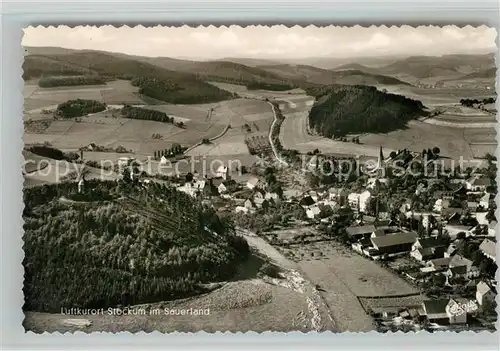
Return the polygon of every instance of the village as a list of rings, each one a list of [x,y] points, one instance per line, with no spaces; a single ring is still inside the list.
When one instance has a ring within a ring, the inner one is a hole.
[[[496,159],[489,155],[484,167],[468,167],[462,172],[444,172],[445,167],[439,166],[439,150],[425,150],[421,153],[399,150],[385,157],[381,146],[378,161],[355,176],[345,175],[333,185],[324,184],[325,180],[318,172],[328,160],[336,159],[317,152],[307,155],[307,161],[299,163],[294,152],[281,151],[282,155],[288,155],[288,167],[265,160],[247,170],[223,165],[219,166],[215,174],[202,176],[196,172],[170,177],[141,173],[141,181],[145,186],[152,181],[167,180],[171,185],[234,219],[239,230],[254,232],[288,258],[297,262],[323,259],[324,253],[307,253],[309,245],[321,245],[324,252],[340,245],[341,249],[366,258],[403,279],[414,287],[415,291],[399,293],[394,291],[373,304],[375,297],[368,296],[369,303],[361,303],[366,312],[374,319],[379,330],[436,329],[484,328],[493,324],[496,319],[495,308],[496,285],[495,233]],[[430,167],[433,174],[415,173],[423,163]],[[396,163],[403,172],[394,171]]]

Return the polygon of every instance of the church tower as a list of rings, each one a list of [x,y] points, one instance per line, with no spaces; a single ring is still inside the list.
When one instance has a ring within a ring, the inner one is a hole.
[[[384,158],[382,147],[381,145],[378,158],[377,169],[381,170],[385,167]]]

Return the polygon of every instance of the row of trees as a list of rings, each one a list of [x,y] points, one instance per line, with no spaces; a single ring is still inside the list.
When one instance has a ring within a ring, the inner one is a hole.
[[[102,202],[67,204],[56,201],[59,196],[71,197],[75,184],[61,184],[25,190],[24,236],[25,300],[24,310],[59,312],[61,307],[102,308],[119,305],[130,305],[184,297],[200,292],[200,284],[227,279],[235,272],[238,261],[245,259],[249,252],[248,244],[241,238],[234,235],[234,226],[228,218],[218,217],[212,209],[205,207],[187,195],[170,188],[156,184],[150,186],[147,191],[139,184],[110,182],[87,181],[85,191],[96,193],[96,189],[115,198],[127,198],[118,202]]]
[[[87,114],[100,112],[106,110],[106,104],[95,100],[79,99],[67,101],[58,105],[55,111],[55,116],[60,117],[67,118],[71,118],[83,116],[87,115]]]
[[[167,157],[174,157],[174,156],[182,154],[185,150],[186,148],[183,147],[179,144],[176,143],[171,146],[173,147],[163,150],[159,150],[154,152],[154,158],[157,160],[164,156]]]
[[[495,103],[496,99],[492,97],[488,98],[485,98],[481,100],[477,99],[462,99],[459,101],[461,105],[468,107],[472,107],[476,104],[491,104]]]
[[[121,109],[121,113],[124,118],[144,120],[148,120],[160,122],[173,124],[175,121],[173,117],[169,117],[166,113],[160,111],[127,105],[126,105]]]
[[[41,78],[38,82],[39,87],[48,87],[67,86],[90,85],[96,85],[105,84],[105,80],[99,76],[60,76],[56,77],[47,77]]]

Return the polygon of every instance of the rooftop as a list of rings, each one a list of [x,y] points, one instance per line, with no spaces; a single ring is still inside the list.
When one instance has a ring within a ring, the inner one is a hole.
[[[407,233],[399,233],[393,234],[377,237],[371,239],[373,244],[378,248],[382,247],[386,247],[404,244],[411,244],[415,242],[418,236],[415,232],[409,232]]]

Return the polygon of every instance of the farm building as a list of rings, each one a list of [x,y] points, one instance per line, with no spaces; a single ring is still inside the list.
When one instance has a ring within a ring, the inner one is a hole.
[[[424,314],[429,321],[429,322],[434,323],[445,325],[450,324],[465,324],[467,320],[467,312],[462,308],[458,304],[455,300],[451,299],[437,299],[435,300],[427,300],[423,302],[423,308]]]
[[[349,237],[353,238],[358,239],[365,237],[369,237],[376,229],[377,228],[373,225],[367,225],[363,226],[354,226],[346,228],[347,234],[348,232]]]
[[[491,182],[490,178],[486,177],[473,176],[465,182],[466,188],[467,190],[479,192],[480,191],[486,191],[487,187],[491,186]]]
[[[373,237],[371,239],[373,246],[379,254],[391,254],[411,251],[412,246],[415,242],[418,236],[416,233],[412,232],[402,233],[386,235],[385,236]]]

